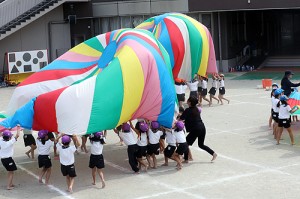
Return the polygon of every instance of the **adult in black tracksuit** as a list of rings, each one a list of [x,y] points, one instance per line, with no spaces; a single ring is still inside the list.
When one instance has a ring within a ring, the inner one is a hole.
[[[189,106],[183,113],[180,117],[180,119],[185,121],[185,125],[186,129],[189,133],[186,138],[187,143],[191,146],[195,141],[198,137],[198,146],[202,149],[206,151],[213,156],[212,160],[210,161],[214,161],[216,159],[217,155],[214,151],[204,144],[205,137],[206,133],[206,129],[204,124],[202,121],[198,107],[196,106],[198,102],[197,98],[193,96],[191,96],[188,100],[187,102]],[[184,155],[187,156],[187,154]]]
[[[295,83],[297,84],[292,83],[290,80],[294,74],[290,71],[285,71],[285,74],[281,81],[281,87],[284,91],[284,95],[288,96],[290,95],[292,91],[292,87],[296,87],[300,86],[300,83]]]

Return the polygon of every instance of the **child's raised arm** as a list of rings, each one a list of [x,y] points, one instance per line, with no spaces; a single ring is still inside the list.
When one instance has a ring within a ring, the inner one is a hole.
[[[140,132],[134,127],[131,120],[129,122],[131,127],[135,132],[138,136],[140,136]]]
[[[19,124],[17,126],[17,132],[15,136],[15,140],[16,139],[19,137],[20,133],[20,128],[21,128]]]

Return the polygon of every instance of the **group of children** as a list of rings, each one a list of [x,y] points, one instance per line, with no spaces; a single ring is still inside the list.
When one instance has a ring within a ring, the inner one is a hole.
[[[184,124],[182,121],[177,121],[172,129],[170,129],[160,126],[159,122],[153,121],[147,121],[139,120],[134,127],[131,121],[128,123],[124,123],[115,129],[114,130],[125,144],[128,146],[127,151],[130,165],[132,169],[135,173],[139,173],[142,167],[143,167],[146,172],[149,167],[156,169],[157,167],[157,161],[156,156],[163,152],[165,158],[165,162],[162,166],[168,166],[168,159],[174,160],[177,164],[176,166],[177,170],[182,169],[182,164],[181,155],[188,154],[189,150],[185,135]],[[185,159],[184,162],[187,163],[189,159]],[[167,143],[167,147],[165,147],[165,142]]]
[[[76,136],[69,135],[59,134],[55,140],[53,133],[46,130],[41,130],[38,132],[38,136],[35,142],[36,147],[38,152],[38,165],[40,169],[39,179],[39,183],[43,183],[43,179],[45,175],[45,184],[48,185],[51,173],[51,169],[52,165],[50,154],[51,148],[55,146],[56,151],[59,155],[59,158],[61,166],[61,171],[62,175],[66,177],[67,185],[67,190],[71,193],[73,192],[74,178],[76,177],[75,164],[74,166],[75,160],[74,155],[77,151],[78,143]],[[10,190],[14,188],[14,186],[12,182],[13,178],[13,174],[17,167],[12,157],[14,152],[13,147],[19,136],[21,128],[17,125],[17,132],[15,136],[8,130],[2,131],[2,137],[0,137],[0,154],[1,162],[8,172],[7,186],[7,190]],[[91,153],[90,157],[89,166],[92,170],[92,177],[93,181],[92,184],[95,185],[96,183],[96,172],[99,175],[102,183],[102,188],[106,187],[104,177],[102,170],[104,167],[104,158],[102,154],[104,141],[104,132],[97,132],[89,136],[91,144]],[[34,158],[34,152],[29,151],[32,155],[31,158]],[[27,142],[26,137],[24,137],[24,142]],[[74,145],[70,144],[73,139]],[[25,153],[29,155],[28,151]],[[32,134],[24,134],[27,135],[32,135]],[[61,139],[61,142],[58,141]]]
[[[163,152],[165,161],[162,166],[168,166],[168,159],[172,159],[177,163],[176,168],[178,170],[182,169],[182,164],[192,160],[190,153],[189,147],[186,141],[184,122],[179,120],[175,122],[173,128],[169,129],[161,126],[158,122],[154,121],[138,120],[135,126],[130,121],[119,126],[112,130],[117,133],[121,141],[127,145],[127,151],[130,166],[135,173],[139,173],[142,168],[147,171],[149,167],[156,169],[158,166],[156,156]],[[53,133],[46,130],[40,130],[34,145],[36,145],[38,156],[38,165],[40,169],[39,178],[39,183],[43,183],[43,179],[45,176],[45,185],[49,184],[51,173],[52,164],[50,154],[51,149],[55,146],[60,162],[62,175],[66,177],[67,186],[67,190],[72,193],[73,191],[74,179],[76,176],[74,152],[76,154],[79,144],[76,136],[59,134],[55,140]],[[5,130],[0,138],[0,154],[1,162],[8,172],[8,176],[7,189],[10,190],[14,188],[13,181],[13,172],[18,169],[13,159],[13,144],[17,141],[22,127],[18,126],[15,137],[9,130]],[[89,137],[91,145],[89,166],[92,170],[92,184],[96,185],[96,173],[98,173],[102,183],[102,188],[106,187],[102,169],[105,167],[102,153],[105,142],[105,136],[104,132],[97,132],[84,137]],[[32,136],[32,134],[26,133],[23,142],[28,142],[25,138]],[[29,151],[25,154],[32,154],[31,158],[34,158],[34,152]],[[82,150],[87,152],[86,145]],[[73,139],[74,145],[70,144]],[[33,145],[31,141],[29,145]],[[165,142],[168,145],[165,147]]]
[[[208,76],[203,76],[195,75],[194,79],[193,80],[189,82],[185,80],[177,78],[175,81],[175,86],[177,97],[179,104],[179,106],[183,106],[182,105],[185,100],[185,91],[187,87],[189,88],[190,92],[190,96],[194,96],[198,98],[199,102],[199,106],[202,106],[202,102],[203,100],[207,101],[209,106],[213,105],[212,104],[213,99],[217,101],[217,103],[221,103],[222,106],[223,104],[223,100],[227,101],[228,103],[231,101],[224,97],[225,93],[225,81],[224,83],[225,78],[224,74],[213,74],[212,77],[212,86],[208,92],[208,90],[207,86],[208,82]],[[218,89],[219,93],[218,97],[215,96],[217,91]],[[207,94],[209,94],[209,99],[207,98]]]
[[[288,132],[290,137],[291,143],[291,145],[295,145],[293,133],[291,127],[291,114],[298,110],[298,107],[296,106],[292,108],[290,106],[287,102],[288,98],[287,96],[283,94],[284,90],[278,87],[278,86],[275,82],[272,86],[271,99],[272,106],[271,110],[271,114],[270,118],[272,118],[273,122],[273,130],[274,140],[275,138],[277,142],[277,146],[280,142],[284,127]],[[271,122],[269,119],[269,126],[271,126]]]

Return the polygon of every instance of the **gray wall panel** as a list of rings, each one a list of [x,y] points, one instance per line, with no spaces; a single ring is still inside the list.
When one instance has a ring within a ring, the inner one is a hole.
[[[94,17],[107,16],[114,16],[118,15],[118,6],[117,2],[114,2],[110,3],[94,3],[93,6],[93,13]]]
[[[118,6],[119,10],[119,15],[125,15],[146,14],[150,14],[150,2],[148,1],[140,1],[136,2],[119,2]]]
[[[151,12],[153,13],[157,13],[174,12],[181,12],[185,13],[188,12],[188,0],[160,0],[154,1],[152,0],[151,3]]]
[[[93,13],[94,17],[116,16],[129,15],[143,15],[143,14],[147,15],[152,13],[154,14],[170,12],[181,12],[185,13],[188,12],[188,0],[138,0],[134,1],[120,1],[100,3],[93,3]]]

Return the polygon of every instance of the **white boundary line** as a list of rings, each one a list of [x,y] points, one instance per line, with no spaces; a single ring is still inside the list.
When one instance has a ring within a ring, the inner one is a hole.
[[[65,192],[58,188],[52,185],[47,185],[48,188],[54,191],[55,191],[66,198],[71,199],[75,199],[75,198],[69,195]],[[36,179],[39,180],[39,177],[37,175],[26,169],[22,166],[18,164],[17,163],[17,167],[24,171],[29,175],[30,175]]]
[[[155,180],[152,180],[152,183],[156,185],[164,186],[164,187],[172,190],[167,192],[169,193],[173,193],[176,192],[188,195],[189,196],[200,199],[205,199],[204,197],[199,195],[200,194],[193,194],[185,191],[185,188],[180,188],[169,185],[165,183],[160,182]],[[114,168],[127,173],[132,173],[134,176],[133,171],[132,171],[128,169],[113,163],[107,160],[105,160],[105,163]],[[142,178],[143,180],[147,176],[142,174],[152,174],[155,172],[146,172],[144,173],[136,174],[136,177]],[[146,196],[138,197],[138,199],[149,198],[155,197],[160,195],[160,193],[156,193],[158,194],[154,194]],[[171,170],[175,170],[175,167],[174,169]]]

